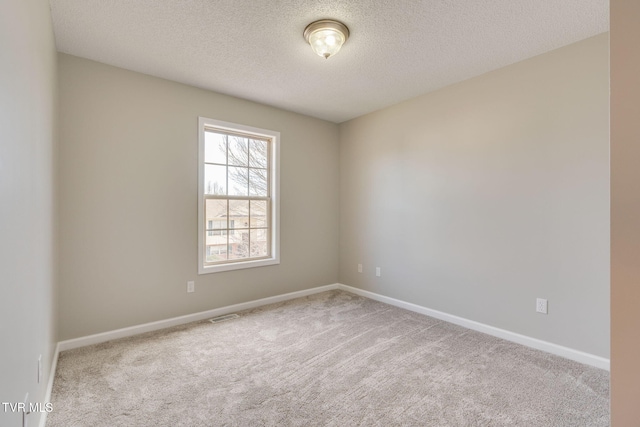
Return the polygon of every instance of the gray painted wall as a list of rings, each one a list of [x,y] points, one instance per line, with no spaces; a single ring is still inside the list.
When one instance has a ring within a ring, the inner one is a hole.
[[[608,358],[609,354],[609,105],[608,37],[607,33],[341,124],[340,129],[340,282],[525,335]],[[549,315],[535,313],[536,296],[549,300]],[[382,277],[375,277],[375,266],[382,267]],[[357,273],[357,263],[364,264],[364,273]]]
[[[61,242],[60,279],[60,339],[68,339],[337,282],[338,272],[338,128],[335,124],[63,54],[59,54],[60,96],[60,224]],[[281,231],[281,265],[205,275],[197,275],[197,181],[198,115],[281,132]],[[196,293],[186,294],[187,280],[196,281]]]
[[[22,402],[28,392],[30,403],[43,403],[56,338],[55,329],[56,226],[55,211],[56,178],[55,173],[56,119],[56,55],[48,0],[2,0],[0,4],[0,338],[0,402]],[[22,426],[22,413],[6,412],[0,407],[0,426]],[[38,355],[42,355],[43,374],[41,384],[37,382]],[[38,425],[39,414],[28,415],[29,425]]]

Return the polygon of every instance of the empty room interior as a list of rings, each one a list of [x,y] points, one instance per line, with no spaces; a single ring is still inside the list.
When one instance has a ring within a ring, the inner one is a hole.
[[[0,323],[0,426],[215,426],[219,425],[640,426],[640,261],[640,126],[640,3],[626,0],[346,2],[193,1],[3,0],[0,4]]]

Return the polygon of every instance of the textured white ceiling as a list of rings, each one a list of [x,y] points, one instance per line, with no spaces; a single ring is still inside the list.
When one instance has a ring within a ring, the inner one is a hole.
[[[609,20],[609,0],[323,0],[50,0],[57,46],[59,51],[151,75],[251,100],[335,122],[341,122],[451,84],[607,31]],[[303,39],[303,31],[308,23],[321,18],[339,19],[350,28],[351,36],[338,55],[327,60],[315,55]]]

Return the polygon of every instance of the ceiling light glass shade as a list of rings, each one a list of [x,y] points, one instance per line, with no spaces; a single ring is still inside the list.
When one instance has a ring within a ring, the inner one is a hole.
[[[320,20],[312,23],[307,26],[304,32],[304,38],[309,43],[316,54],[326,59],[336,54],[347,40],[349,36],[349,30],[345,25],[337,21],[329,20]]]

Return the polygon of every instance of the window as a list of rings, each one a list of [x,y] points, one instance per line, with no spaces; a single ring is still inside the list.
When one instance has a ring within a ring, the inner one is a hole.
[[[199,122],[199,194],[198,241],[199,273],[202,274],[275,264],[279,264],[279,234],[278,165],[279,133],[272,131],[234,124],[200,117]]]
[[[229,229],[227,229],[227,225],[226,220],[220,221],[207,220],[208,225],[207,228],[207,232],[208,236],[221,235],[228,235]],[[231,220],[230,230],[234,228],[233,220]]]

